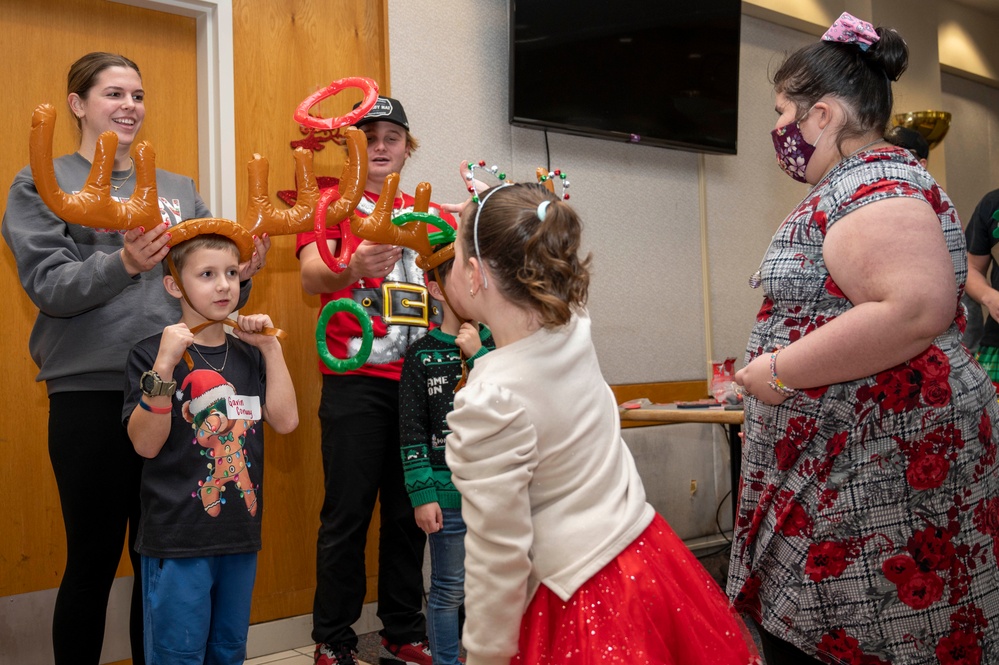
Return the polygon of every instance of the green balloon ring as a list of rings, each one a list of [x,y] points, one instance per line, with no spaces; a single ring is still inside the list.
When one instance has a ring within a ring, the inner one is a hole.
[[[428,240],[431,246],[443,243],[448,243],[456,241],[456,230],[438,216],[427,212],[417,212],[416,211],[401,214],[392,219],[393,224],[399,226],[409,223],[424,223],[440,230],[431,234],[428,227]]]
[[[316,334],[316,339],[318,354],[325,365],[332,371],[338,373],[344,373],[360,368],[369,358],[373,343],[374,332],[370,316],[360,304],[353,300],[346,298],[342,298],[326,304],[321,312],[317,323]],[[360,349],[354,356],[344,359],[337,358],[330,352],[326,335],[326,329],[331,317],[337,312],[344,312],[352,314],[357,318],[362,330],[362,341]]]

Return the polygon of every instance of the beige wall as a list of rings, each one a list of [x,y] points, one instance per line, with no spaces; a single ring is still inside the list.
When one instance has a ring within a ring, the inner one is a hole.
[[[999,26],[999,20],[984,15],[978,11],[945,0],[939,3],[939,47],[941,67],[946,71],[974,79],[994,87],[999,87],[999,41],[997,37]]]
[[[873,0],[869,2],[744,1],[743,46],[741,51],[738,155],[706,155],[550,133],[547,137],[552,164],[568,171],[572,184],[572,201],[586,224],[586,244],[596,254],[590,306],[594,321],[594,334],[606,378],[613,384],[705,379],[709,357],[741,356],[760,301],[759,293],[746,288],[746,280],[756,269],[774,229],[807,190],[775,169],[770,133],[775,118],[768,76],[786,53],[812,41],[847,7],[869,4],[877,9],[876,23],[908,25],[903,36],[921,45],[913,70],[905,74],[896,90],[901,104],[967,104],[978,110],[973,118],[957,112],[951,131],[964,137],[993,121],[999,111],[974,101],[989,88],[975,82],[943,97],[940,71],[928,57],[937,25],[934,0]],[[462,158],[482,158],[524,178],[545,161],[545,136],[541,131],[512,127],[507,123],[508,47],[506,3],[481,3],[473,8],[457,0],[445,0],[429,7],[398,0],[389,0],[390,43],[393,90],[410,111],[413,129],[424,144],[403,175],[410,185],[422,179],[433,182],[438,200],[457,200],[465,195],[455,167]],[[982,185],[954,189],[959,210],[970,210],[987,189],[982,175],[999,165],[999,134],[980,135],[974,160],[959,154],[946,159],[940,147],[930,157],[931,170],[943,180]],[[974,12],[967,17],[975,24],[999,27],[998,20]],[[435,47],[447,39],[476,47],[451,51]],[[706,204],[699,204],[700,183],[706,188]],[[708,273],[707,288],[701,282],[704,269]],[[700,242],[703,218],[706,242]]]

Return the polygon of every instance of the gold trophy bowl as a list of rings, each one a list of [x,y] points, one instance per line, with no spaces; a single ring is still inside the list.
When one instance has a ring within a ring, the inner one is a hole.
[[[895,114],[893,119],[895,124],[919,132],[927,141],[931,149],[941,142],[949,130],[951,116],[949,112],[928,110]]]

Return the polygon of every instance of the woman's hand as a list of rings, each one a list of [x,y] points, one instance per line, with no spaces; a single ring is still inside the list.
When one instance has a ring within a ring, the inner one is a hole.
[[[747,366],[737,371],[735,377],[735,382],[743,387],[745,395],[750,395],[763,403],[770,405],[778,405],[784,402],[787,397],[773,389],[769,384],[772,379],[770,367],[770,353],[763,353],[750,362]]]
[[[256,234],[253,238],[254,244],[254,252],[249,261],[239,264],[239,278],[242,283],[248,280],[255,274],[264,267],[266,260],[266,255],[270,248],[271,244],[271,240],[269,234],[265,233],[258,237]]]
[[[163,261],[169,251],[167,244],[170,238],[168,222],[157,225],[147,232],[142,226],[128,230],[124,235],[124,247],[120,252],[123,264],[129,275],[134,276],[150,270]]]

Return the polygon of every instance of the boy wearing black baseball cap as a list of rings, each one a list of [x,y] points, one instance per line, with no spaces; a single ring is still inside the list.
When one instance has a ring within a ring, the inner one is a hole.
[[[315,662],[319,665],[356,665],[357,636],[351,627],[361,615],[366,589],[365,552],[367,529],[377,497],[380,501],[378,615],[383,624],[382,643],[395,659],[419,665],[432,665],[423,612],[423,555],[427,536],[417,525],[405,486],[399,450],[399,383],[406,350],[428,330],[430,304],[423,272],[415,263],[415,251],[354,238],[342,239],[336,227],[328,229],[327,241],[332,254],[342,257],[340,242],[350,242],[351,255],[341,272],[335,272],[321,259],[314,232],[299,234],[297,244],[303,288],[310,294],[320,294],[321,305],[344,297],[359,303],[371,316],[374,338],[370,357],[360,368],[338,374],[319,361],[323,379],[320,413],[325,490],[317,548],[317,580],[313,616],[313,638],[316,643]],[[354,125],[366,134],[368,167],[364,194],[354,213],[365,217],[372,212],[389,174],[400,172],[417,144],[409,131],[409,121],[400,101],[380,96],[371,110]],[[362,335],[356,319],[340,313],[330,318],[326,331],[326,345],[336,358],[354,356]],[[414,197],[399,191],[393,202],[393,216],[413,209]],[[433,203],[429,209],[454,227],[454,219]]]

